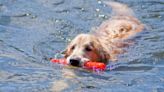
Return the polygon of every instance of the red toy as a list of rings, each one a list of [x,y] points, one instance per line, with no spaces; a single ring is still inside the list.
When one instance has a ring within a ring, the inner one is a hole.
[[[67,64],[66,59],[52,59],[49,61],[56,63],[62,64],[66,65]]]
[[[97,70],[105,70],[106,69],[106,65],[104,63],[96,62],[89,61],[85,63],[83,67],[88,69]],[[55,63],[64,64],[64,65],[68,64],[66,60],[67,59],[51,59],[50,61]]]

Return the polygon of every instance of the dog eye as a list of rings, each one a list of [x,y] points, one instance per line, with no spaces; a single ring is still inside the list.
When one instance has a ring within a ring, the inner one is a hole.
[[[85,49],[85,51],[92,51],[92,50],[88,45]]]
[[[73,46],[72,45],[71,50],[74,50],[75,46]]]

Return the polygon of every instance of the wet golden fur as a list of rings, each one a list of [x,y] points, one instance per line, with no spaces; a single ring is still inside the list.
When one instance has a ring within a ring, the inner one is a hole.
[[[65,56],[69,62],[70,57],[71,58],[76,58],[76,57],[80,58],[80,59],[82,63],[88,60],[98,62],[103,62],[107,64],[109,60],[113,61],[115,60],[117,55],[123,52],[122,47],[124,47],[128,45],[129,44],[126,40],[133,36],[137,33],[143,30],[143,24],[135,17],[134,16],[132,10],[126,6],[126,5],[114,2],[106,2],[106,4],[112,7],[113,11],[112,15],[114,15],[111,18],[105,21],[91,33],[85,34],[80,34],[76,37],[72,41],[68,46],[66,49]]]

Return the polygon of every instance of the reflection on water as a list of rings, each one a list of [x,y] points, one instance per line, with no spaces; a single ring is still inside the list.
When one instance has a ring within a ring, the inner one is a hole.
[[[134,11],[137,17],[144,23],[146,27],[144,31],[135,37],[135,45],[129,47],[128,52],[124,54],[119,56],[119,62],[116,63],[120,66],[115,69],[111,71],[107,71],[103,73],[98,74],[89,72],[82,69],[73,69],[66,67],[50,63],[47,58],[55,57],[53,56],[63,50],[69,41],[75,36],[80,33],[84,33],[89,31],[92,27],[96,27],[103,21],[110,16],[111,9],[103,5],[102,0],[70,0],[48,0],[0,0],[0,91],[5,92],[27,92],[31,91],[36,92],[40,91],[41,92],[51,91],[53,86],[55,90],[61,90],[64,92],[79,92],[123,92],[163,92],[164,88],[164,71],[163,73],[164,65],[164,21],[164,0],[116,0],[128,4]],[[56,84],[60,84],[57,88]]]

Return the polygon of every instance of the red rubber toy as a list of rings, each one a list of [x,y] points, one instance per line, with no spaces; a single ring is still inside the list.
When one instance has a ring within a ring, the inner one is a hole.
[[[105,70],[106,69],[106,65],[104,63],[96,62],[89,61],[85,63],[83,67],[88,69],[97,70]],[[51,59],[50,61],[55,63],[64,64],[64,65],[68,64],[66,61],[66,59]]]
[[[49,61],[56,63],[62,64],[66,65],[67,64],[66,59],[52,59]]]

